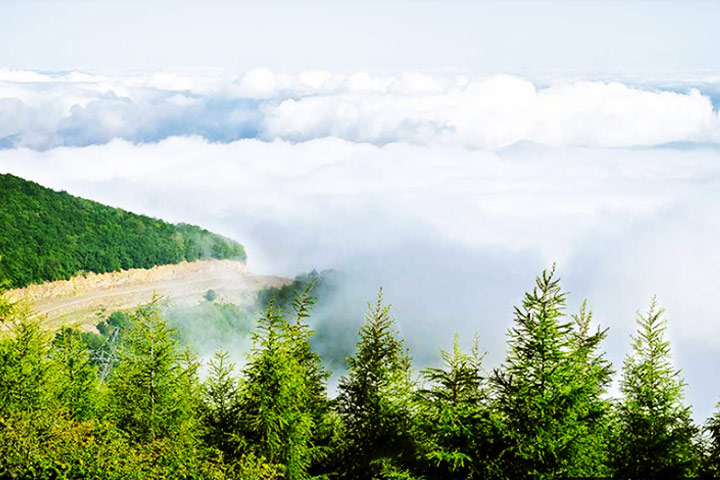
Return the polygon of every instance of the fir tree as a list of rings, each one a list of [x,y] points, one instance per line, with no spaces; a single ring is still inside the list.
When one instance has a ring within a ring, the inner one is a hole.
[[[60,404],[69,414],[72,419],[86,419],[92,417],[98,401],[98,386],[97,367],[91,363],[87,347],[78,331],[65,328],[55,336],[50,353],[56,367],[55,385],[57,398]]]
[[[499,452],[495,451],[492,438],[499,433],[489,405],[489,394],[476,338],[470,354],[461,351],[456,335],[452,352],[441,351],[443,368],[426,368],[422,373],[429,386],[418,391],[419,416],[421,420],[419,425],[423,456],[427,462],[424,473],[424,478],[458,479],[486,478],[492,474],[492,462]]]
[[[597,349],[607,332],[599,331],[593,335],[588,334],[589,316],[583,312],[573,321],[566,321],[564,312],[567,294],[562,292],[553,268],[550,272],[545,271],[536,280],[536,286],[526,294],[521,306],[515,308],[515,326],[510,329],[508,355],[502,367],[494,372],[493,383],[503,424],[506,445],[501,466],[503,475],[516,478],[546,478],[574,476],[592,476],[602,474],[595,460],[602,457],[603,442],[596,441],[597,426],[604,411],[601,395],[610,381],[611,369]]]
[[[349,370],[347,375],[341,378],[339,386],[338,408],[346,433],[342,467],[344,478],[355,479],[369,479],[406,464],[415,455],[411,434],[412,426],[411,403],[412,385],[410,377],[410,361],[395,330],[394,322],[389,313],[391,307],[383,305],[382,289],[374,306],[368,303],[368,313],[361,329],[355,357],[347,359]]]
[[[132,319],[132,325],[125,333],[119,355],[119,362],[109,383],[112,407],[112,416],[119,427],[129,433],[136,441],[150,441],[166,438],[181,442],[192,442],[194,432],[189,428],[194,422],[196,399],[191,397],[196,391],[196,364],[192,358],[186,358],[184,364],[177,350],[177,342],[160,313],[156,297],[151,304],[138,309]]]
[[[222,451],[227,458],[234,455],[238,447],[238,443],[234,437],[238,428],[238,393],[237,382],[234,376],[234,364],[228,362],[229,353],[219,350],[210,362],[210,375],[203,385],[203,419],[205,427],[205,440],[208,445]]]
[[[312,412],[314,421],[318,426],[327,413],[329,405],[326,395],[326,383],[331,373],[322,366],[322,360],[318,354],[312,350],[310,339],[316,334],[306,322],[310,315],[311,310],[315,304],[316,300],[311,293],[315,286],[314,279],[302,290],[295,292],[292,307],[295,317],[295,322],[287,325],[288,340],[292,348],[291,354],[298,361],[307,385],[306,398],[302,401],[306,401]]]
[[[638,332],[632,339],[632,353],[626,357],[623,367],[621,390],[623,397],[618,406],[616,432],[613,442],[614,449],[613,462],[615,476],[641,478],[676,478],[694,475],[697,462],[698,449],[693,440],[698,430],[691,421],[691,409],[683,404],[684,384],[679,371],[673,367],[670,355],[670,344],[666,337],[666,322],[663,309],[658,307],[657,302],[653,297],[646,315],[638,314]]]
[[[13,411],[37,412],[43,410],[52,410],[55,406],[53,395],[53,365],[48,358],[48,348],[49,342],[48,335],[42,328],[37,320],[26,318],[13,318],[14,322],[8,337],[0,340],[0,417]]]
[[[239,419],[241,436],[244,444],[244,452],[265,458],[270,464],[278,465],[283,469],[285,478],[294,480],[310,478],[309,470],[318,453],[313,442],[316,427],[313,408],[321,401],[314,398],[317,394],[311,375],[308,358],[301,353],[306,351],[307,338],[303,332],[309,333],[300,322],[304,317],[300,316],[295,328],[289,326],[271,301],[260,320],[253,341],[253,350],[241,381]]]

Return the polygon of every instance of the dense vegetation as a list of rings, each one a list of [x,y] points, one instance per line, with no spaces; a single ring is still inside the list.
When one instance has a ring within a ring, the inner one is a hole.
[[[5,258],[0,264],[0,278],[7,278],[13,287],[67,278],[85,270],[100,273],[131,268],[149,268],[153,266],[208,258],[245,260],[245,252],[240,244],[195,226],[183,224],[173,225],[163,221],[121,210],[52,190],[11,175],[0,175],[0,250]]]
[[[504,363],[487,371],[477,340],[469,353],[457,346],[443,354],[441,366],[416,371],[381,294],[370,305],[354,353],[347,361],[348,370],[340,380],[335,399],[327,394],[328,371],[311,347],[308,322],[314,302],[311,286],[295,292],[286,316],[269,300],[254,328],[252,349],[239,372],[229,361],[229,352],[217,351],[205,381],[198,378],[199,363],[191,350],[183,347],[155,301],[130,315],[117,314],[102,322],[99,329],[105,338],[116,337],[114,355],[91,355],[81,333],[68,329],[51,336],[21,310],[0,296],[0,319],[12,329],[0,342],[0,476],[14,478],[91,478],[396,479],[560,478],[575,477],[666,478],[716,476],[720,469],[720,412],[702,426],[694,425],[683,399],[684,380],[672,365],[663,312],[653,299],[647,313],[638,316],[637,331],[621,371],[621,398],[611,399],[606,391],[615,372],[601,349],[608,331],[595,326],[585,304],[575,315],[566,313],[566,297],[553,271],[543,272],[516,310]],[[214,311],[210,300],[203,308]]]

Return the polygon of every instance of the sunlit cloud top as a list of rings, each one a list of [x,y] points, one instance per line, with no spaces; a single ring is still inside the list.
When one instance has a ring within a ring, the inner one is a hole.
[[[211,141],[227,142],[243,138],[298,141],[329,137],[380,145],[394,142],[453,145],[468,148],[499,149],[522,141],[557,146],[608,147],[650,146],[671,143],[717,143],[720,139],[720,118],[714,103],[716,82],[676,82],[666,88],[661,85],[638,85],[618,81],[556,80],[548,84],[508,75],[475,76],[410,72],[390,74],[311,72],[285,74],[266,69],[256,69],[237,75],[222,71],[140,73],[111,76],[77,72],[55,73],[13,70],[0,70],[0,148],[25,147],[34,149],[101,144],[118,137],[132,142],[152,142],[173,136],[196,135]]]

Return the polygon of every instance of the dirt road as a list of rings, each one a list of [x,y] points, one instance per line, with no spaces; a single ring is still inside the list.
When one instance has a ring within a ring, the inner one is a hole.
[[[218,301],[233,303],[239,305],[248,305],[254,303],[258,290],[285,285],[291,281],[280,277],[252,275],[244,263],[226,260],[210,260],[155,267],[147,270],[139,269],[101,274],[80,275],[65,281],[50,282],[10,291],[9,296],[16,300],[22,299],[29,304],[35,315],[43,317],[43,322],[50,330],[66,326],[78,326],[84,329],[93,330],[98,321],[114,311],[130,309],[149,302],[155,294],[163,297],[163,302],[189,304],[201,302],[207,290],[216,291]]]

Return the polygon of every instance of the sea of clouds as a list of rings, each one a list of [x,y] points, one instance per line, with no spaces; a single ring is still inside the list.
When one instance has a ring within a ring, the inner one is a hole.
[[[261,69],[238,75],[217,71],[93,74],[74,72],[0,71],[0,170],[101,202],[173,221],[196,223],[245,243],[253,271],[291,276],[315,268],[341,270],[346,286],[317,312],[316,322],[330,342],[351,344],[366,305],[381,285],[419,365],[436,361],[438,348],[449,346],[456,331],[468,342],[477,331],[491,367],[500,363],[513,308],[538,272],[556,262],[574,310],[587,297],[598,324],[611,327],[606,350],[618,369],[627,352],[637,310],[644,310],[654,293],[666,308],[676,361],[689,383],[688,395],[700,419],[708,414],[720,395],[720,388],[712,381],[720,362],[720,320],[716,304],[720,266],[720,119],[717,106],[720,76],[650,82],[550,78],[538,80],[506,75],[478,76],[443,73],[345,74],[318,72],[283,74]]]
[[[46,149],[61,146],[86,146],[120,138],[135,142],[156,141],[173,136],[198,135],[211,141],[228,142],[243,138],[301,141],[327,137],[377,144],[400,142],[421,145],[441,144],[478,149],[495,149],[526,141],[558,146],[609,147],[649,146],[673,142],[719,142],[720,120],[713,104],[718,79],[707,75],[692,85],[673,82],[634,86],[614,81],[553,81],[540,84],[511,75],[480,76],[410,73],[382,75],[361,72],[348,75],[319,72],[280,74],[261,68],[235,77],[220,70],[99,75],[75,72],[0,71],[0,147]]]

